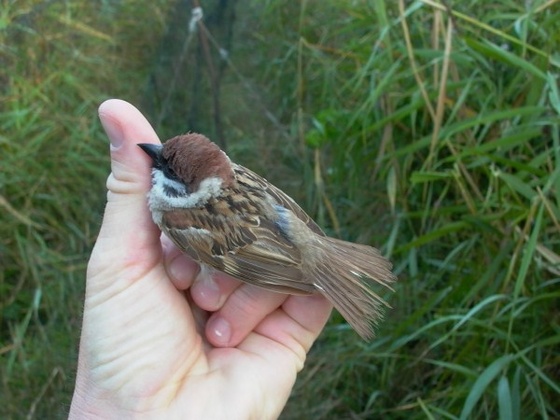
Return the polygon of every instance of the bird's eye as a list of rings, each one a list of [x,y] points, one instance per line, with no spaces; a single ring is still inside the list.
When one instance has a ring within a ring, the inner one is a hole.
[[[177,180],[178,180],[178,177],[176,173],[170,166],[167,162],[163,162],[162,166],[162,170],[165,176],[170,179]]]
[[[163,171],[167,178],[177,180],[178,178],[176,174],[172,169],[168,167],[164,167]]]

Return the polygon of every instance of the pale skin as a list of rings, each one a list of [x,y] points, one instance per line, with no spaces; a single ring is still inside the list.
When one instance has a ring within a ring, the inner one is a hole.
[[[330,303],[320,295],[290,296],[271,292],[239,282],[223,274],[201,271],[197,264],[180,253],[160,232],[152,220],[146,202],[146,195],[150,187],[150,160],[136,143],[158,143],[159,139],[150,125],[138,110],[124,101],[110,100],[100,105],[99,116],[111,142],[111,174],[107,181],[107,204],[100,232],[88,265],[85,304],[76,383],[69,418],[116,418],[269,419],[278,417],[287,400],[298,373],[303,367],[307,353],[328,319],[331,309]]]

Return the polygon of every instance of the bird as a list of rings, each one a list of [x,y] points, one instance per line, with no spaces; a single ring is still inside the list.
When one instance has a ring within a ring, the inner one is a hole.
[[[371,287],[377,283],[389,289],[396,278],[392,271],[392,264],[374,247],[345,241],[327,236],[315,221],[287,194],[250,169],[233,162],[220,147],[201,134],[189,132],[172,138],[161,144],[141,143],[137,144],[151,159],[151,187],[147,196],[147,202],[154,222],[161,230],[180,250],[202,265],[225,273],[241,281],[276,292],[297,295],[323,294],[363,339],[369,341],[373,335],[387,302]]]

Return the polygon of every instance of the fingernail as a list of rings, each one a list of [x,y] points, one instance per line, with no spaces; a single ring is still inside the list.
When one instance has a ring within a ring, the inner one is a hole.
[[[168,268],[169,275],[176,280],[182,280],[187,277],[191,281],[198,275],[197,270],[199,270],[198,264],[191,260],[186,258],[182,255],[178,255],[169,263]]]
[[[121,125],[109,118],[107,118],[102,114],[100,114],[100,119],[103,127],[105,131],[109,138],[111,146],[113,150],[120,148],[123,142],[124,138],[122,129]]]
[[[214,337],[214,343],[225,345],[229,344],[231,337],[231,324],[222,317],[218,317],[211,321],[209,326],[210,330]]]
[[[218,285],[213,279],[211,274],[202,275],[202,273],[194,284],[192,292],[197,295],[197,301],[206,311],[213,311],[219,309],[223,302],[221,301],[225,298],[222,294]]]

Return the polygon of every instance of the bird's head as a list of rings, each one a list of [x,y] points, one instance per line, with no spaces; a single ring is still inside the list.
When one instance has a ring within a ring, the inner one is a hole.
[[[234,180],[234,173],[229,158],[218,146],[202,135],[194,133],[190,133],[183,135],[177,136],[167,141],[162,145],[143,143],[137,145],[152,159],[152,189],[150,193],[150,206],[161,210],[180,207],[192,207],[204,204],[209,198],[218,196],[223,188],[230,186]]]

